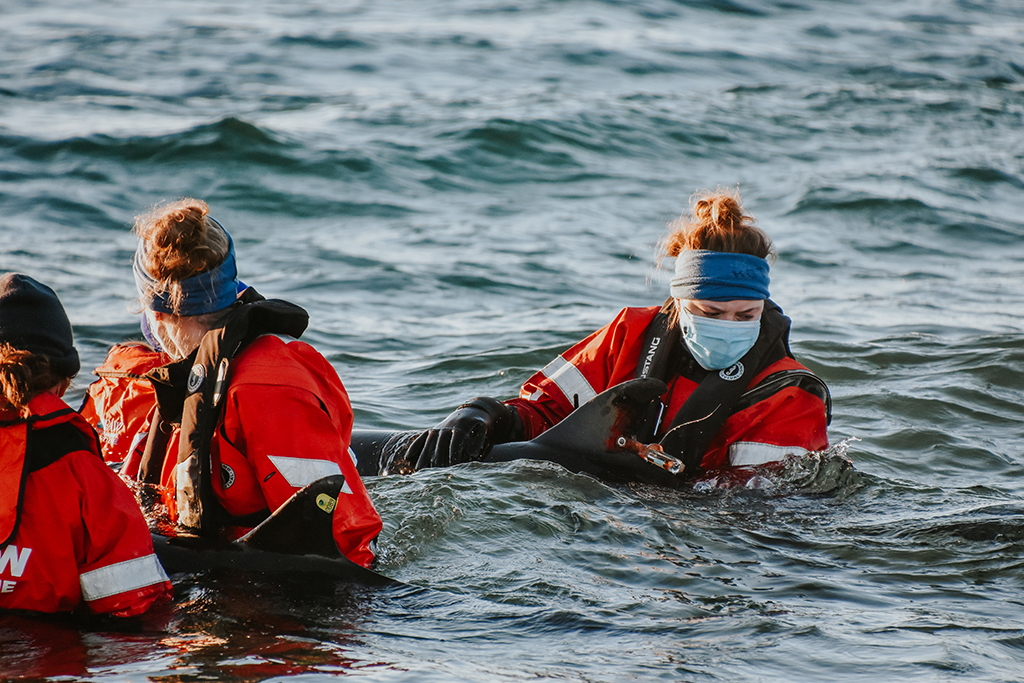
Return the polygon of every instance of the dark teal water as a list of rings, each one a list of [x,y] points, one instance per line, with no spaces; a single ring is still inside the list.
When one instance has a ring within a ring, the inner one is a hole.
[[[793,351],[829,383],[835,401],[831,452],[749,490],[614,488],[546,464],[473,465],[367,482],[385,520],[379,570],[412,586],[390,589],[218,575],[177,575],[175,604],[131,633],[78,629],[63,623],[0,618],[0,677],[98,681],[309,680],[351,676],[390,681],[771,681],[1020,680],[1024,658],[1024,298],[1020,292],[1024,245],[1024,10],[1017,0],[682,0],[416,3],[7,1],[0,11],[0,269],[24,271],[56,287],[70,312],[87,369],[98,364],[111,344],[137,334],[130,269],[132,217],[159,200],[188,194],[205,198],[236,239],[242,278],[265,294],[295,301],[313,314],[308,339],[333,361],[350,392],[361,428],[424,428],[472,395],[512,396],[528,374],[625,307],[663,301],[668,277],[654,266],[657,241],[697,188],[736,187],[778,245],[772,295],[794,320]]]

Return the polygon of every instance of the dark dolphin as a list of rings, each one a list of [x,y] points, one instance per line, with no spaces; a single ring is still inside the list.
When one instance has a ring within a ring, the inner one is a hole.
[[[684,479],[660,466],[650,463],[637,453],[636,432],[647,410],[668,388],[661,380],[647,378],[628,381],[606,390],[574,411],[559,423],[533,440],[495,445],[483,462],[502,462],[520,459],[546,460],[557,463],[574,472],[587,473],[610,482],[628,482],[635,481],[673,487],[679,487]],[[356,454],[360,476],[384,475],[392,457],[402,452],[420,431],[384,431],[354,430],[351,447]]]
[[[338,551],[333,536],[330,513],[344,483],[342,474],[321,479],[300,490],[270,517],[239,540],[230,542],[189,535],[167,536],[153,533],[155,551],[168,573],[189,572],[220,568],[265,573],[312,573],[374,585],[405,585],[351,562]],[[494,462],[528,459],[555,462],[574,472],[590,474],[607,481],[620,482],[636,481],[678,488],[683,479],[637,454],[636,430],[653,401],[666,391],[665,383],[655,379],[637,379],[610,388],[571,413],[564,420],[533,440],[496,445],[483,461]],[[380,475],[395,453],[401,453],[419,431],[358,431],[353,432],[352,443],[361,477]]]

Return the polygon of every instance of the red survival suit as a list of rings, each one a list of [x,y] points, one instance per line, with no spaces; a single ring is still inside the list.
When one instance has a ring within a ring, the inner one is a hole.
[[[44,393],[29,401],[31,415],[26,419],[12,411],[0,411],[0,608],[53,612],[71,612],[84,602],[92,613],[132,616],[145,612],[155,601],[171,595],[172,587],[154,552],[150,532],[133,494],[103,461],[94,431],[82,418],[54,394]]]
[[[260,332],[276,327],[256,319],[246,322],[249,340],[240,340],[237,355],[206,349],[218,334],[228,337],[238,325],[229,321],[223,330],[210,331],[195,355],[182,361],[166,364],[167,357],[141,344],[116,345],[96,372],[101,378],[90,386],[82,414],[97,427],[107,460],[124,459],[122,476],[158,484],[172,520],[197,528],[188,508],[199,483],[189,468],[197,459],[188,454],[207,450],[209,486],[217,503],[217,525],[231,537],[240,536],[277,509],[302,487],[325,476],[343,474],[346,482],[333,515],[334,536],[340,551],[351,561],[368,568],[375,557],[371,545],[383,526],[348,451],[354,415],[346,392],[332,365],[310,345],[286,335]],[[189,421],[189,402],[211,391],[213,404],[208,407],[210,437],[202,437],[202,421]],[[265,302],[251,291],[236,307],[256,304],[262,315],[270,304],[289,307],[288,314],[303,310],[282,302]],[[284,326],[297,336],[305,326],[305,316],[300,326]]]
[[[778,348],[767,356],[766,366],[748,370],[750,378],[744,396],[711,440],[699,465],[706,470],[732,466],[752,466],[783,459],[789,454],[800,454],[828,447],[826,428],[829,420],[828,392],[823,383],[788,353],[788,321],[774,304],[767,302],[765,314],[784,321],[783,337],[770,342]],[[520,397],[506,402],[518,409],[523,421],[527,439],[532,439],[564,418],[574,409],[608,388],[637,377],[642,353],[647,354],[648,330],[663,307],[624,308],[613,321],[572,347],[531,377],[521,388]],[[662,378],[670,388],[662,398],[664,409],[651,431],[652,436],[661,436],[702,381],[718,370],[708,371],[699,366],[676,334],[673,338],[669,369]],[[758,344],[770,343],[759,337]]]

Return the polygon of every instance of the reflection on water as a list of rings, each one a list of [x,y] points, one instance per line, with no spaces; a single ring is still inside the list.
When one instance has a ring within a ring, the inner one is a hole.
[[[147,680],[180,681],[208,678],[238,681],[311,673],[339,673],[381,664],[350,655],[376,602],[387,598],[386,592],[315,575],[266,578],[246,572],[211,571],[198,574],[175,574],[175,604],[160,606],[142,618],[123,621],[85,617],[6,616],[0,626],[0,653],[4,679],[29,678],[107,676],[117,679],[139,676]]]

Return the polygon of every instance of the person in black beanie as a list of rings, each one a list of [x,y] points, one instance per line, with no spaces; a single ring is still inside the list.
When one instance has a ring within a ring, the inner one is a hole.
[[[80,369],[80,361],[78,353],[74,346],[72,328],[64,309],[53,290],[30,277],[19,273],[8,273],[0,276],[0,343],[45,358],[51,372],[68,380],[76,375]]]
[[[171,595],[172,587],[154,551],[147,523],[131,491],[102,460],[98,439],[92,427],[60,398],[81,367],[69,320],[54,290],[23,274],[0,274],[0,559],[0,610],[26,610],[50,613],[80,611],[126,617],[140,614]]]

